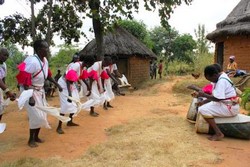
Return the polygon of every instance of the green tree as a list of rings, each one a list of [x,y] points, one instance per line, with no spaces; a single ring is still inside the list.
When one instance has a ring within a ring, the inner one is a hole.
[[[178,32],[174,29],[171,29],[171,27],[167,27],[167,28],[160,26],[158,26],[154,28],[150,31],[150,37],[153,42],[153,51],[156,55],[160,55],[163,51],[165,55],[165,56],[169,56],[171,52],[171,46],[173,42],[176,38],[178,36]]]
[[[107,29],[111,27],[112,24],[123,17],[131,19],[133,18],[133,12],[138,12],[139,7],[139,3],[143,3],[146,10],[152,11],[156,9],[158,10],[161,19],[161,23],[164,27],[168,27],[168,20],[174,8],[182,3],[190,4],[193,0],[125,0],[58,0],[58,4],[53,4],[53,8],[51,30],[51,34],[57,33],[61,34],[60,37],[67,40],[64,42],[70,43],[73,38],[76,43],[79,39],[80,29],[82,25],[82,22],[76,13],[81,14],[87,11],[86,16],[92,18],[93,27],[97,46],[97,55],[100,60],[103,56],[103,35]],[[28,44],[26,39],[30,36],[31,28],[31,20],[20,16],[19,15],[21,22],[16,22],[16,19],[10,17],[0,21],[0,33],[1,41],[9,39],[14,43],[21,42],[24,46]],[[42,33],[36,32],[36,34],[39,38],[42,37],[49,28],[45,28],[49,23],[49,16],[48,12],[51,10],[45,10],[46,9],[51,9],[50,0],[43,0],[48,3],[44,6],[44,11],[47,13],[42,14],[41,20],[37,22],[38,17],[32,17],[36,24],[35,27]],[[22,24],[28,27],[28,31],[22,28]],[[7,21],[11,21],[11,25],[6,25],[10,22]],[[59,21],[58,25],[53,23]],[[14,32],[19,32],[17,36]],[[40,0],[36,0],[36,2],[40,2]],[[8,29],[9,26],[13,28]],[[27,32],[25,34],[21,32]],[[51,35],[51,40],[53,36]],[[36,27],[39,26],[40,28]]]
[[[199,23],[197,30],[196,29],[194,30],[195,34],[197,41],[196,39],[197,45],[197,50],[199,55],[206,53],[208,53],[209,52],[210,44],[209,40],[206,39],[205,30],[205,25],[200,25]]]
[[[118,22],[118,26],[119,25],[125,29],[133,35],[143,43],[149,48],[152,49],[153,43],[150,38],[149,35],[149,31],[148,33],[147,26],[141,21],[139,21],[139,22],[135,20],[122,20]]]
[[[60,69],[63,73],[65,70],[67,65],[72,61],[72,56],[79,50],[77,49],[71,45],[63,45],[60,49],[58,53],[52,57],[51,56],[50,62],[50,66],[53,74],[55,74],[58,69]]]
[[[35,17],[33,13],[33,5],[41,1],[39,0],[28,0],[35,3],[31,3],[31,8],[32,14],[31,18],[25,18],[22,14],[18,13],[8,16],[1,20],[0,21],[0,42],[3,43],[9,39],[13,44],[18,43],[22,45],[22,46],[26,46],[31,45],[30,39],[42,38],[47,40],[48,44],[53,44],[53,34],[57,34],[60,38],[64,39],[65,43],[71,44],[72,40],[78,42],[83,32],[81,32],[82,23],[81,19],[78,15],[77,11],[82,11],[83,7],[76,4],[75,0],[61,0],[56,4],[52,4],[53,0],[43,0],[46,2]]]
[[[196,43],[192,36],[189,34],[184,34],[179,36],[173,41],[173,43],[171,49],[172,54],[174,54],[169,58],[172,60],[176,59],[179,60],[184,61],[188,63],[192,63],[193,61],[194,50],[196,47]]]
[[[122,16],[123,17],[131,19],[133,18],[133,12],[138,12],[139,7],[139,3],[144,3],[144,6],[146,10],[151,11],[158,9],[159,15],[161,19],[161,24],[165,27],[169,26],[168,25],[168,19],[170,18],[170,14],[172,13],[174,8],[182,3],[191,4],[192,0],[139,0],[103,0],[102,2],[99,0],[92,0],[88,1],[82,0],[78,0],[79,4],[81,4],[86,7],[88,3],[89,4],[90,12],[89,16],[92,18],[93,26],[97,47],[97,55],[100,60],[103,56],[103,35],[106,29],[110,28],[110,24],[111,25],[118,20],[120,20]]]
[[[16,88],[17,84],[15,76],[16,76],[18,71],[17,70],[17,65],[21,63],[24,60],[25,56],[22,52],[20,52],[16,46],[17,45],[13,45],[10,41],[6,41],[5,45],[3,47],[7,48],[7,49],[9,53],[9,57],[6,62],[7,68],[7,74],[6,81],[7,85],[13,89]]]

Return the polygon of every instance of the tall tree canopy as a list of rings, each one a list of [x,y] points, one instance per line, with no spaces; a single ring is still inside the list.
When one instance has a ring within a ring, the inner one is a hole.
[[[14,43],[18,43],[23,46],[27,46],[31,44],[31,39],[41,38],[46,39],[49,44],[52,43],[53,45],[53,34],[59,35],[61,39],[64,39],[65,43],[69,44],[73,41],[78,42],[83,32],[81,32],[82,24],[82,19],[76,11],[82,11],[84,8],[84,6],[77,5],[77,3],[73,0],[57,0],[58,3],[52,4],[54,0],[43,0],[46,2],[36,16],[25,18],[22,14],[18,13],[8,16],[0,20],[0,42],[3,43],[8,40]],[[32,23],[34,23],[35,28],[35,32],[32,31]],[[34,0],[36,1],[28,0],[39,4],[40,0]]]
[[[157,10],[161,19],[161,23],[164,27],[168,27],[168,20],[175,7],[183,3],[190,4],[193,0],[54,0],[58,3],[51,5],[55,1],[49,0],[42,0],[46,2],[43,8],[38,15],[31,18],[26,18],[19,14],[9,16],[2,20],[0,20],[0,41],[2,42],[9,38],[14,43],[19,43],[24,46],[29,44],[28,38],[33,39],[35,38],[30,34],[35,31],[31,31],[32,24],[37,30],[35,34],[38,37],[44,37],[48,40],[52,39],[54,33],[59,34],[60,37],[64,39],[66,43],[71,43],[72,38],[76,43],[79,39],[81,34],[80,29],[82,26],[82,18],[78,15],[85,13],[87,17],[92,18],[93,26],[97,45],[98,55],[100,59],[103,55],[102,51],[103,35],[106,29],[115,22],[123,17],[131,19],[133,18],[133,12],[138,12],[140,3],[142,3],[146,10],[152,11]],[[35,0],[35,2],[40,2],[41,0]],[[28,1],[34,2],[34,0],[30,0]]]
[[[132,34],[133,35],[143,43],[150,49],[152,49],[153,45],[153,43],[150,38],[149,35],[149,31],[148,33],[147,27],[142,21],[130,20],[122,20],[118,22],[118,25],[122,27]]]
[[[154,28],[150,31],[150,37],[154,44],[152,49],[155,54],[158,55],[159,55],[164,51],[165,56],[169,56],[171,52],[171,46],[173,42],[176,38],[178,36],[178,32],[174,29],[170,28],[172,27],[165,28],[161,26],[158,26]]]
[[[196,43],[192,36],[189,34],[184,34],[179,36],[173,41],[173,43],[171,49],[172,54],[170,58],[170,60],[176,59],[179,60],[184,61],[188,63],[192,63],[193,62],[194,50],[195,48],[196,50]]]
[[[197,29],[193,30],[195,31],[195,35],[197,40],[197,48],[198,54],[208,53],[209,51],[210,46],[210,42],[206,39],[206,34],[205,25],[201,25],[199,24]]]

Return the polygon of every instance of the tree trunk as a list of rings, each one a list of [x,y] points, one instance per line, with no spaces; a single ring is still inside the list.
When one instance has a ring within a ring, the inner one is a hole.
[[[48,24],[47,28],[46,41],[50,47],[51,44],[51,38],[52,40],[51,33],[51,24],[52,12],[52,8],[53,0],[49,0],[49,5],[48,20]]]
[[[34,0],[29,1],[31,2],[31,21],[32,24],[31,27],[32,25],[31,29],[32,37],[33,43],[36,39],[36,36],[35,23],[34,6]]]
[[[48,23],[46,37],[46,41],[48,44],[49,47],[51,44],[52,37],[51,32],[51,24],[52,12],[52,8],[53,0],[49,0],[49,6],[48,19]],[[51,52],[49,55],[49,59],[51,56]]]
[[[90,0],[89,4],[92,14],[92,20],[94,32],[96,41],[97,49],[97,60],[102,60],[104,56],[103,51],[103,26],[100,19],[100,0]]]

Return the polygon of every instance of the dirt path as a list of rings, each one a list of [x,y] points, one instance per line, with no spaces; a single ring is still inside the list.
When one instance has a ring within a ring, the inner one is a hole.
[[[126,96],[119,96],[111,103],[115,108],[105,111],[101,108],[96,109],[100,113],[100,117],[90,117],[87,112],[81,112],[78,117],[76,117],[74,121],[80,125],[79,127],[68,127],[64,125],[63,128],[66,134],[60,135],[55,132],[57,124],[57,120],[51,117],[49,119],[52,129],[48,130],[42,128],[40,137],[46,141],[37,148],[32,149],[27,146],[28,135],[29,131],[28,124],[28,119],[25,111],[19,112],[14,102],[6,109],[13,112],[9,112],[3,116],[2,122],[7,122],[7,128],[5,132],[0,135],[0,161],[9,160],[14,160],[25,157],[34,157],[38,158],[59,157],[66,159],[70,159],[79,158],[90,146],[106,141],[107,137],[105,133],[105,129],[118,124],[123,124],[129,121],[137,119],[141,117],[149,117],[156,114],[161,115],[168,113],[177,114],[185,117],[189,106],[189,102],[181,102],[182,98],[172,93],[172,86],[174,82],[167,81],[161,84],[156,85],[145,90],[139,90],[132,92],[127,92]],[[223,159],[221,163],[215,166],[238,166],[240,161],[240,167],[249,166],[250,158],[250,141],[226,138],[220,142],[211,142],[206,139],[207,135],[200,135],[200,140],[204,147],[209,147],[213,149],[221,155]],[[58,96],[48,100],[49,104],[53,106],[59,106]]]

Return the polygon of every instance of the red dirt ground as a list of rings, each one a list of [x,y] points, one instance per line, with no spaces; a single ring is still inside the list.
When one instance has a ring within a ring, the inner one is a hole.
[[[86,112],[82,112],[73,120],[81,126],[77,127],[68,127],[64,125],[63,127],[65,134],[61,135],[57,134],[55,130],[58,122],[55,118],[49,117],[49,121],[51,125],[52,129],[41,129],[40,137],[45,140],[45,143],[41,144],[37,148],[33,149],[27,146],[28,135],[29,131],[28,124],[28,119],[25,111],[18,111],[17,106],[14,101],[8,106],[7,111],[11,111],[3,115],[2,123],[3,122],[7,123],[7,128],[5,132],[0,135],[0,162],[7,160],[15,160],[24,157],[30,157],[45,158],[57,156],[66,159],[70,159],[79,158],[89,147],[105,141],[107,137],[105,133],[105,129],[118,124],[124,124],[129,121],[142,117],[148,117],[155,113],[151,111],[160,110],[165,112],[177,114],[185,117],[190,103],[182,103],[179,97],[172,93],[172,87],[174,82],[167,81],[162,84],[156,85],[146,90],[139,90],[132,92],[127,92],[126,96],[117,96],[115,100],[111,103],[115,108],[106,111],[101,108],[95,109],[100,113],[100,117],[92,117]],[[199,135],[201,143],[204,144],[204,147],[209,147],[219,153],[223,159],[221,163],[215,165],[215,166],[226,167],[233,167],[235,166],[248,167],[250,160],[250,141],[229,138],[225,138],[221,141],[217,142],[213,142],[206,139],[207,135]],[[48,102],[51,106],[55,106],[59,107],[59,100],[57,95],[54,97],[49,99]]]

